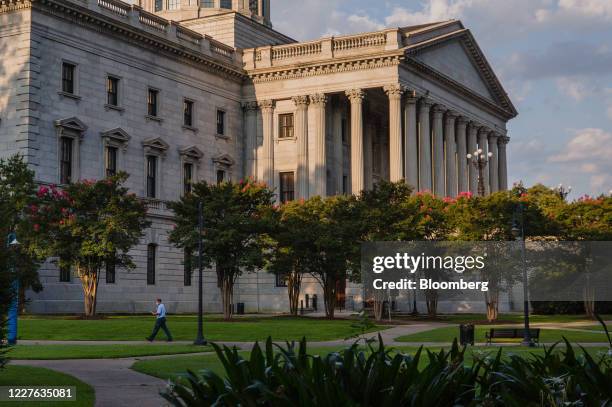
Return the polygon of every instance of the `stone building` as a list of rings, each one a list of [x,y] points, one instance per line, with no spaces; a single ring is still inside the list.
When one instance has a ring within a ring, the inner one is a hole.
[[[155,297],[163,297],[171,312],[192,312],[197,305],[196,279],[183,269],[183,253],[167,243],[167,232],[172,226],[172,215],[165,202],[178,199],[195,180],[213,182],[253,176],[274,187],[280,200],[358,192],[381,180],[404,180],[418,189],[452,197],[463,191],[476,191],[477,175],[465,156],[479,147],[493,155],[483,176],[487,192],[507,189],[506,122],[518,114],[469,30],[456,20],[299,42],[272,29],[269,0],[141,0],[138,6],[115,0],[5,0],[0,3],[0,157],[21,153],[35,172],[37,182],[58,185],[80,179],[99,179],[120,170],[130,173],[128,187],[148,203],[152,225],[133,254],[138,267],[132,271],[109,269],[101,281],[98,306],[100,312],[148,312]],[[71,270],[57,270],[50,262],[41,271],[44,292],[30,295],[32,312],[78,312],[82,310],[81,286]],[[271,275],[261,272],[241,277],[235,292],[235,302],[245,302],[247,311],[287,310],[286,288]],[[221,309],[215,274],[209,271],[205,278],[205,307],[208,312]],[[349,308],[361,302],[360,287],[349,284],[341,288],[342,303]],[[309,304],[320,291],[315,281],[306,281],[303,293]]]

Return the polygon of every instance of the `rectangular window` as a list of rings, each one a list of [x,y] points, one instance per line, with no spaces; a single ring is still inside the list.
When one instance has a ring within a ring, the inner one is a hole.
[[[115,270],[115,264],[112,262],[107,262],[106,265],[106,283],[109,284],[114,284],[116,275]]]
[[[189,100],[184,100],[184,125],[189,127],[193,127],[193,114],[194,102]]]
[[[75,94],[75,79],[76,65],[65,62],[62,65],[62,91],[71,94]]]
[[[117,174],[117,152],[118,151],[117,147],[111,146],[107,146],[105,150],[105,159],[106,177],[111,177]]]
[[[214,0],[201,0],[201,4],[200,2],[202,8],[213,8],[215,7]]]
[[[249,0],[249,8],[252,13],[257,14],[258,14],[258,6],[259,0]]]
[[[183,172],[184,194],[188,194],[192,192],[193,176],[193,164],[189,163],[185,163],[184,165]]]
[[[280,178],[280,199],[282,203],[286,203],[286,202],[294,200],[294,172],[283,172],[279,174]]]
[[[68,137],[61,137],[60,142],[60,184],[69,184],[72,179],[73,150],[73,139]]]
[[[191,250],[186,249],[184,253],[184,286],[191,286],[192,284],[192,254]]]
[[[154,89],[149,89],[148,92],[148,98],[147,100],[148,108],[147,112],[149,116],[156,117],[158,116],[158,103],[159,91],[158,91]]]
[[[225,111],[221,110],[217,110],[217,121],[216,119],[217,127],[217,134],[220,135],[225,135]]]
[[[294,133],[294,117],[292,113],[288,114],[279,114],[279,138],[289,138],[293,137]]]
[[[217,184],[220,184],[225,181],[225,171],[223,170],[217,170],[216,174],[216,178]]]
[[[287,275],[279,273],[278,273],[276,274],[275,275],[275,286],[278,287],[287,287]]]
[[[220,7],[222,8],[231,9],[232,7],[232,1],[230,0],[220,0]]]
[[[146,159],[147,163],[146,186],[146,196],[149,198],[156,198],[156,186],[157,164],[157,156],[147,156]]]
[[[149,244],[147,247],[147,285],[155,285],[155,273],[156,269],[155,265],[156,257],[156,244]]]
[[[180,0],[168,0],[168,10],[176,10],[180,8]]]
[[[156,12],[161,11],[163,7],[163,0],[155,0],[155,4],[154,7]]]
[[[59,278],[60,282],[70,282],[71,280],[71,270],[70,266],[60,266],[59,272],[60,272]]]
[[[107,79],[107,104],[113,106],[119,106],[119,79],[114,77],[109,76]]]

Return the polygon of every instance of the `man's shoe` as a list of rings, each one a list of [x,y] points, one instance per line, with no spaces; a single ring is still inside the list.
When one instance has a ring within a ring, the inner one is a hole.
[[[149,337],[144,338],[149,342],[154,342],[152,341],[154,340]]]

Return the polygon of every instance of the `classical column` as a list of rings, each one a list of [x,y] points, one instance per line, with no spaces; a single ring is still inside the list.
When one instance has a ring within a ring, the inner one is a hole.
[[[498,157],[499,179],[499,189],[503,191],[508,189],[507,172],[507,165],[506,146],[509,142],[510,138],[506,136],[498,137],[498,151],[499,159]]]
[[[355,194],[359,194],[364,188],[363,133],[363,121],[362,112],[364,93],[362,89],[354,89],[345,92],[350,101],[351,107],[351,184],[352,188],[351,193]]]
[[[374,160],[373,141],[376,127],[371,119],[363,124],[363,157],[364,162],[363,166],[364,172],[364,190],[370,190],[373,188],[374,180]],[[364,116],[368,117],[368,112],[366,112]]]
[[[493,154],[489,159],[489,181],[490,189],[491,193],[499,191],[498,163],[498,154],[497,141],[498,137],[496,133],[490,132],[488,139],[488,151]]]
[[[406,98],[404,108],[404,161],[405,180],[408,184],[413,187],[415,191],[418,189],[418,173],[419,169],[418,165],[418,139],[417,126],[416,103],[416,95],[414,91],[410,91]]]
[[[401,100],[403,89],[401,85],[397,84],[393,84],[383,87],[389,99],[389,178],[391,182],[397,182],[403,179],[402,147],[401,136],[402,131],[401,108]]]
[[[297,180],[297,199],[307,199],[309,196],[309,179],[308,156],[308,96],[297,96],[292,98],[292,100],[296,106],[295,121],[295,133],[297,141],[297,172],[296,176]]]
[[[467,146],[468,150],[468,154],[472,154],[478,149],[477,142],[477,136],[479,125],[474,122],[470,122],[469,126],[468,135],[468,144]],[[478,174],[478,170],[468,161],[469,186],[469,190],[473,195],[477,195]]]
[[[337,95],[334,99],[332,118],[333,149],[334,161],[334,171],[333,171],[335,182],[334,181],[335,194],[342,194],[343,182],[343,146],[342,133],[343,129],[342,122],[342,102]]]
[[[469,191],[468,172],[468,162],[466,157],[468,153],[466,144],[467,140],[467,123],[468,123],[464,117],[460,117],[456,119],[457,126],[456,130],[457,152],[457,157],[458,187],[457,189],[459,193]]]
[[[434,194],[438,196],[445,196],[445,182],[444,159],[444,149],[443,126],[443,120],[445,108],[440,105],[435,105],[433,109],[433,121],[432,136],[434,180]]]
[[[247,102],[243,104],[245,116],[245,167],[244,171],[245,177],[257,178],[257,111],[258,107],[257,102]]]
[[[263,180],[270,189],[274,190],[275,186],[274,177],[274,131],[273,120],[275,105],[275,100],[264,100],[259,103],[262,114],[263,140],[262,162],[263,168]]]
[[[431,160],[432,156],[431,147],[430,116],[430,109],[432,104],[430,100],[424,98],[420,100],[419,113],[419,176],[420,174],[419,187],[419,191],[432,191],[432,169]]]
[[[484,156],[488,158],[487,156],[488,152],[488,136],[491,131],[488,127],[481,127],[479,133],[478,149],[482,149]],[[488,163],[486,168],[483,170],[483,174],[485,190],[485,195],[489,195],[491,190],[490,191],[489,174],[488,167],[491,163]]]
[[[448,111],[445,118],[444,138],[445,144],[446,170],[446,196],[455,197],[457,193],[457,163],[456,150],[455,127],[456,114],[454,112]]]
[[[311,109],[314,118],[315,152],[315,189],[314,194],[323,197],[327,196],[327,166],[326,143],[326,105],[327,99],[324,94],[315,94],[310,96]]]

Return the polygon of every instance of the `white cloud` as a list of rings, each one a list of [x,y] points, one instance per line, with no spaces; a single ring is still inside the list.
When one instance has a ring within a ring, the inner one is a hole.
[[[588,83],[588,80],[584,78],[574,77],[559,77],[556,81],[557,89],[562,93],[568,96],[576,101],[581,101],[592,94],[597,90],[593,88],[592,84]]]
[[[590,164],[600,160],[604,163],[606,163],[609,168],[612,164],[612,133],[607,132],[602,129],[596,128],[584,128],[586,129],[576,130],[573,138],[571,138],[561,153],[549,157],[549,162],[578,162],[588,160]]]
[[[607,115],[610,120],[612,120],[612,103],[608,106],[607,111]]]

